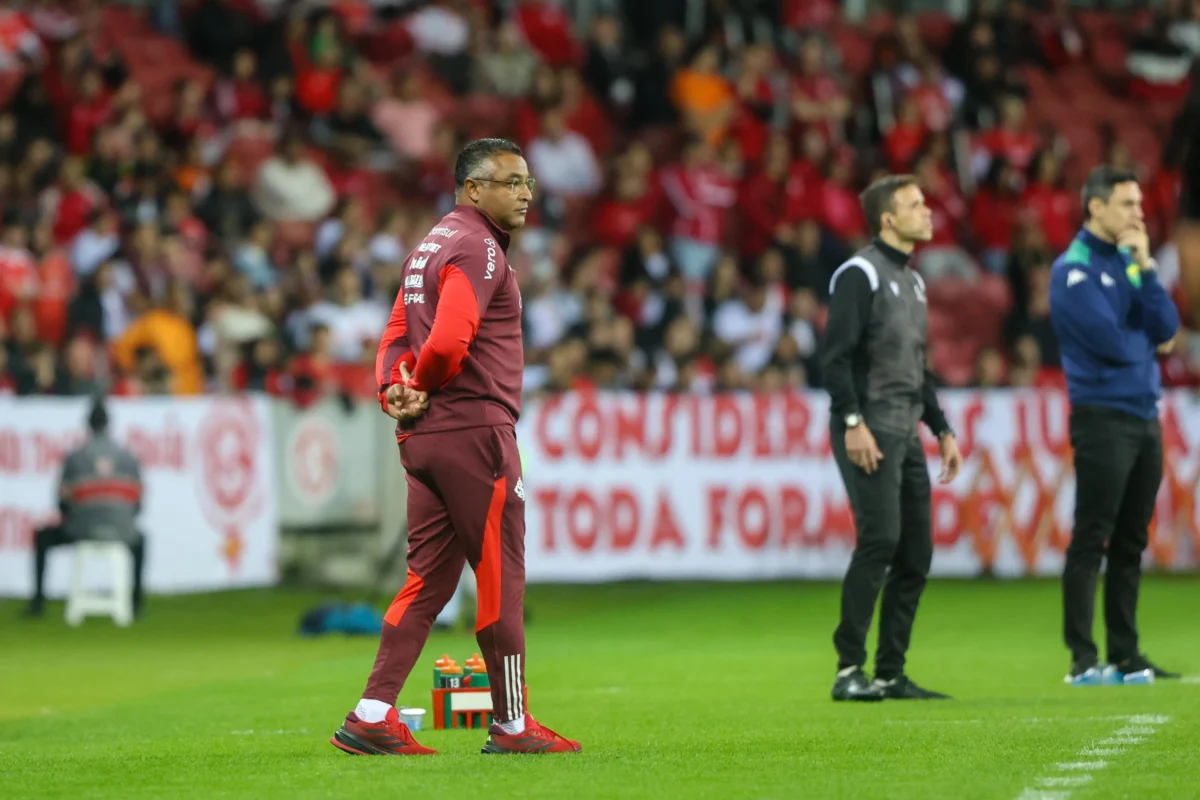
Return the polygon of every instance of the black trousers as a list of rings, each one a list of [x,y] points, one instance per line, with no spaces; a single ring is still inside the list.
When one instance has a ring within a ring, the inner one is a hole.
[[[1081,406],[1071,409],[1070,430],[1076,477],[1075,519],[1072,538],[1067,551],[1063,577],[1064,639],[1076,663],[1096,664],[1099,652],[1092,635],[1097,579],[1107,543],[1107,565],[1104,582],[1104,611],[1108,662],[1117,664],[1139,653],[1136,615],[1142,556],[1148,542],[1148,526],[1152,518],[1162,476],[1163,444],[1158,418],[1147,420],[1114,409]]]
[[[850,461],[845,449],[844,428],[831,430],[833,452],[853,510],[856,529],[856,545],[842,586],[840,623],[833,637],[840,669],[866,664],[866,640],[881,587],[883,592],[875,667],[876,676],[889,679],[902,674],[918,604],[926,583],[933,552],[931,528],[931,482],[922,444],[916,432],[906,436],[880,431],[872,431],[884,456],[877,471],[870,475]]]
[[[60,526],[52,526],[37,529],[35,533],[34,595],[31,602],[32,608],[39,609],[45,604],[44,580],[47,557],[50,550],[55,547],[72,544],[80,540],[69,535],[65,529]],[[135,613],[141,610],[143,591],[143,575],[145,559],[145,537],[139,530],[128,544],[133,558],[134,577],[133,594],[133,605]]]

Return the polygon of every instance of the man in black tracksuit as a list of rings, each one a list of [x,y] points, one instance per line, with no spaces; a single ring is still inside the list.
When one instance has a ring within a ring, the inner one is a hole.
[[[873,183],[860,197],[875,240],[839,267],[832,276],[830,310],[823,345],[824,380],[831,397],[831,443],[853,510],[858,538],[842,589],[841,620],[834,636],[839,668],[832,693],[834,700],[941,699],[947,696],[919,687],[903,673],[914,617],[932,559],[931,484],[917,423],[924,422],[940,440],[943,483],[953,479],[961,467],[961,455],[938,402],[926,361],[927,312],[924,282],[907,263],[916,243],[932,238],[932,215],[914,178],[910,176],[889,176]],[[883,595],[874,682],[864,672],[867,634],[881,587]]]

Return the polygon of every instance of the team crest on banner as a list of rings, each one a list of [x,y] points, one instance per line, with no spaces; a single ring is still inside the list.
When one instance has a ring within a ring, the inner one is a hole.
[[[259,440],[263,435],[251,404],[243,400],[230,399],[214,402],[199,425],[194,449],[201,462],[196,470],[198,499],[208,523],[219,532],[220,540],[217,546],[231,573],[238,572],[244,550],[245,538],[243,531],[263,512],[266,488],[259,477],[263,471],[256,462]]]

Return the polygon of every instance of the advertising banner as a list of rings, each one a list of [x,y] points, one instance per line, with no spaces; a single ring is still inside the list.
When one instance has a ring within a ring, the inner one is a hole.
[[[604,581],[624,579],[704,579],[841,578],[854,542],[854,522],[829,445],[827,396],[822,393],[728,396],[646,395],[573,393],[526,405],[518,431],[524,467],[529,581]],[[1059,574],[1069,536],[1074,498],[1066,396],[1048,391],[946,391],[940,396],[966,459],[963,471],[951,485],[938,484],[937,443],[924,431],[933,487],[934,574],[944,576]],[[1164,397],[1161,410],[1165,444],[1164,477],[1146,565],[1168,570],[1195,569],[1200,558],[1200,528],[1195,510],[1200,469],[1200,405],[1192,394],[1177,391]]]

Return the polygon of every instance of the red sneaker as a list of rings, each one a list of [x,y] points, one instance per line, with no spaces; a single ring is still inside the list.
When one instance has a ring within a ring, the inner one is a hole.
[[[437,751],[423,746],[416,742],[407,726],[399,721],[398,711],[394,707],[389,710],[384,722],[372,723],[363,721],[353,712],[347,715],[346,721],[335,733],[330,741],[335,746],[347,753],[357,755],[435,755]]]
[[[525,714],[525,730],[517,734],[506,734],[499,724],[493,723],[489,730],[489,738],[482,750],[482,754],[533,754],[556,753],[579,753],[582,749],[579,742],[567,739],[537,722],[530,715]]]

